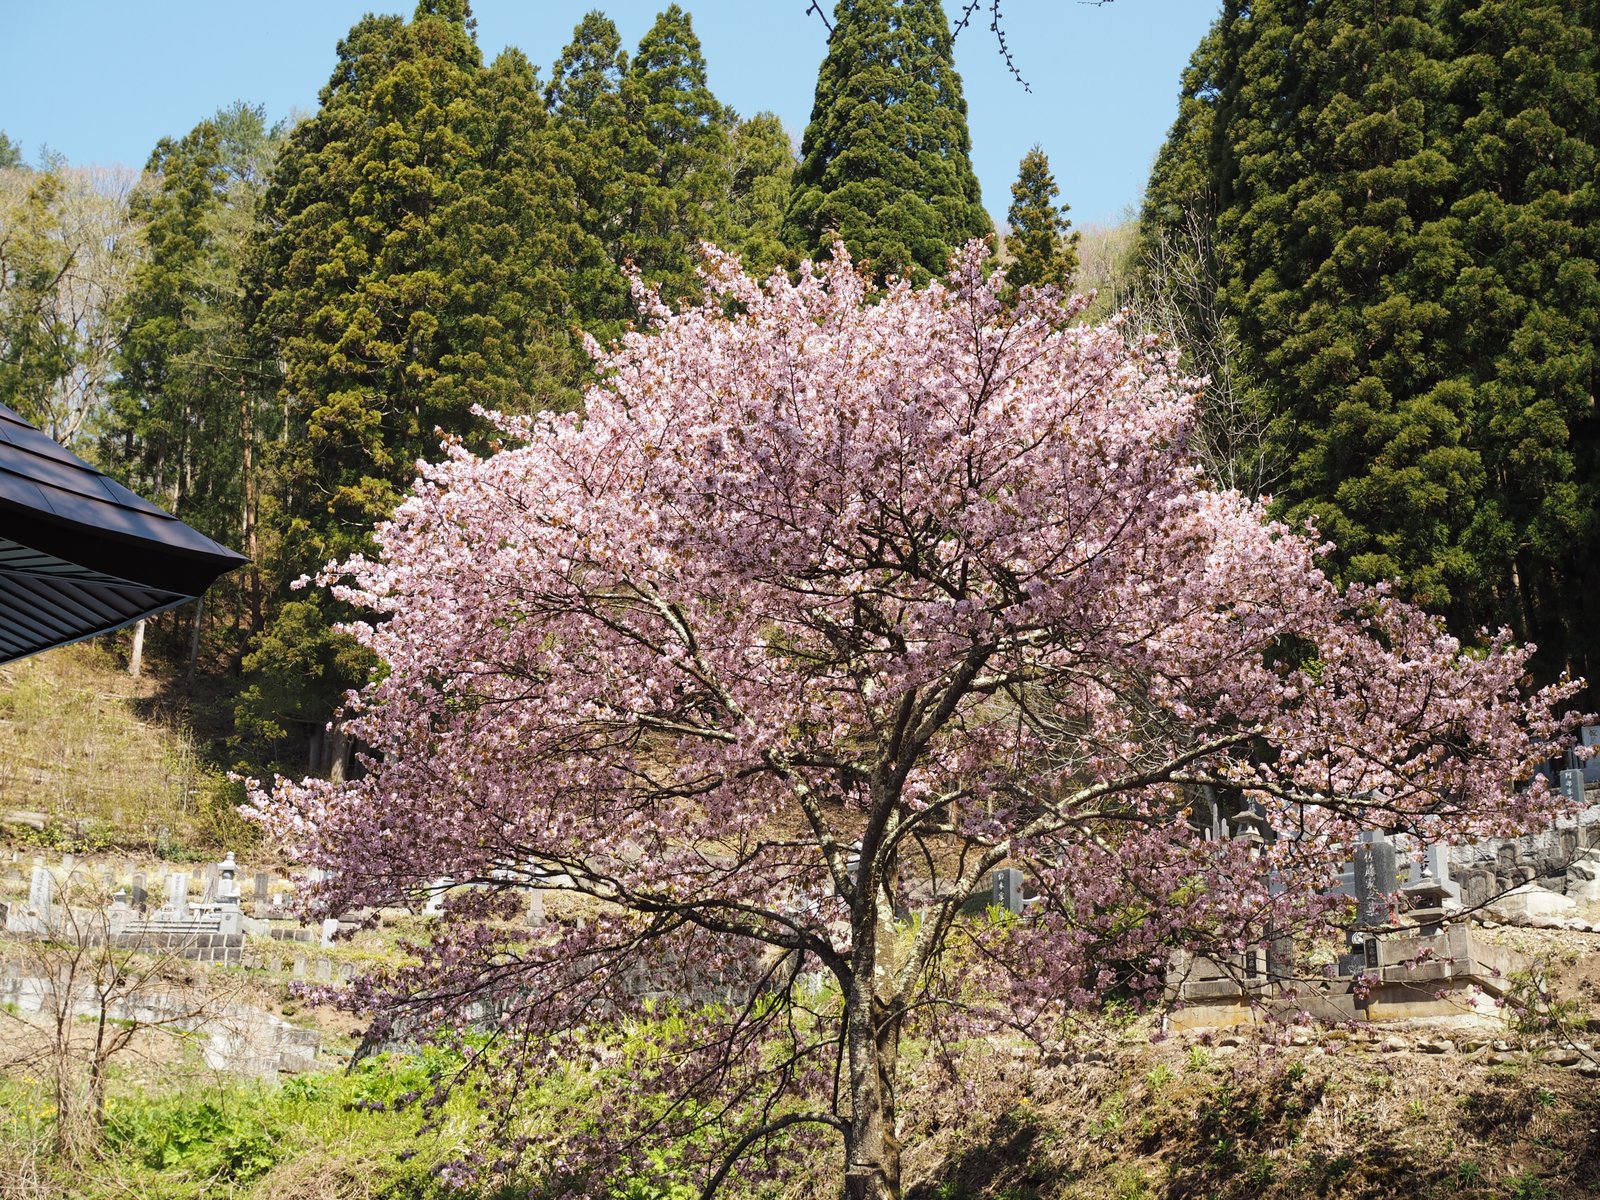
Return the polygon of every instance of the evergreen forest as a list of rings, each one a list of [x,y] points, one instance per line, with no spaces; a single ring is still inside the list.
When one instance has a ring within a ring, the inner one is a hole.
[[[482,447],[489,433],[476,411],[571,411],[581,404],[589,336],[608,343],[638,315],[629,273],[672,305],[695,300],[700,242],[733,250],[757,278],[843,243],[881,275],[927,281],[967,239],[987,236],[1011,284],[1099,289],[1098,311],[1127,307],[1137,328],[1170,334],[1196,373],[1208,376],[1199,443],[1218,483],[1271,497],[1285,520],[1311,522],[1338,547],[1331,567],[1349,580],[1393,580],[1470,642],[1503,625],[1538,645],[1541,680],[1600,669],[1600,437],[1594,388],[1600,307],[1595,16],[1586,6],[1523,0],[1407,0],[1374,19],[1361,5],[1227,2],[1182,79],[1179,111],[1134,226],[1101,233],[1087,271],[1051,164],[1037,147],[1021,160],[1000,239],[979,200],[948,17],[937,0],[846,0],[834,13],[810,122],[797,146],[771,113],[740,116],[713,95],[690,13],[670,4],[633,49],[601,10],[588,13],[548,70],[510,49],[484,63],[466,0],[424,0],[410,17],[366,16],[340,42],[316,111],[290,126],[241,100],[155,146],[141,174],[24,161],[10,137],[0,144],[0,401],[194,527],[250,557],[203,605],[156,622],[151,652],[181,677],[220,763],[339,770],[346,747],[323,745],[322,726],[371,665],[332,627],[350,614],[299,579],[364,548],[444,436]]]

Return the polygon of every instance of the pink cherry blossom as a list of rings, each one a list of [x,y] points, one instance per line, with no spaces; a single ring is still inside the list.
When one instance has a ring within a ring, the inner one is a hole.
[[[1473,650],[1382,588],[1339,589],[1319,569],[1319,546],[1240,495],[1210,489],[1187,452],[1197,382],[1179,377],[1173,352],[1041,294],[1004,310],[972,246],[943,285],[873,291],[845,257],[758,285],[724,254],[707,251],[705,303],[676,315],[645,299],[653,323],[602,352],[583,416],[494,417],[511,446],[484,458],[451,444],[378,536],[378,556],[332,566],[322,582],[373,615],[354,632],[387,666],[344,716],[365,751],[354,781],[282,780],[254,800],[261,821],[307,863],[335,870],[318,901],[332,912],[414,901],[443,877],[468,884],[418,963],[357,986],[384,1026],[493,1024],[494,1046],[483,1058],[508,1106],[519,1084],[554,1061],[592,1081],[596,1117],[540,1151],[575,1194],[596,1194],[660,1145],[702,1186],[804,1166],[806,1154],[839,1153],[849,1196],[898,1195],[896,1108],[903,1034],[1004,1027],[1035,1034],[1110,993],[1151,997],[1176,946],[1254,946],[1331,920],[1336,903],[1321,894],[1362,828],[1406,829],[1431,842],[1509,832],[1550,816],[1561,801],[1544,786],[1514,787],[1556,744],[1572,685],[1524,694],[1527,652],[1502,633]],[[1260,849],[1202,841],[1184,813],[1202,787],[1258,803],[1277,836]],[[1001,863],[1022,866],[1041,893],[1023,920],[997,922],[960,913]],[[517,894],[533,886],[587,896],[598,918],[528,930],[504,919]],[[691,1019],[638,1023],[630,1043],[609,1032],[676,1002]]]

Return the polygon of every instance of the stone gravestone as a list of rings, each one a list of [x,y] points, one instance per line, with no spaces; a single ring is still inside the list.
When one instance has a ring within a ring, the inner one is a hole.
[[[257,871],[254,877],[254,916],[260,920],[268,915],[268,911],[271,877],[269,873],[264,871]]]
[[[1357,908],[1356,927],[1363,929],[1380,928],[1389,925],[1392,897],[1396,889],[1396,848],[1380,835],[1358,846],[1354,858]]]
[[[1295,973],[1294,943],[1292,937],[1282,936],[1273,936],[1266,945],[1266,976],[1273,982],[1281,982],[1291,979]]]
[[[991,906],[1016,914],[1022,914],[1024,904],[1023,873],[1015,868],[1006,868],[993,872]]]
[[[1202,784],[1197,790],[1190,808],[1189,823],[1205,841],[1221,841],[1227,834],[1226,820],[1222,814],[1215,787]]]
[[[188,900],[190,875],[186,872],[176,872],[168,875],[166,880],[167,888],[167,897],[160,914],[162,919],[173,921],[186,921],[189,915]]]
[[[545,922],[544,904],[542,890],[533,889],[530,894],[530,900],[527,921],[528,927],[541,927]]]
[[[129,902],[129,895],[126,891],[119,889],[113,895],[110,906],[107,911],[108,933],[114,938],[123,932],[136,915]]]
[[[48,929],[52,919],[52,908],[55,891],[55,879],[50,870],[42,865],[36,865],[33,869],[29,896],[28,907],[41,924],[41,928]]]
[[[1581,805],[1585,804],[1584,772],[1580,770],[1563,770],[1560,774],[1560,790],[1574,805]]]
[[[1495,873],[1486,867],[1470,867],[1462,870],[1460,880],[1463,904],[1469,908],[1476,908],[1486,904],[1497,889]]]
[[[220,918],[219,932],[224,935],[236,935],[242,932],[241,892],[237,878],[238,868],[232,852],[227,852],[222,863],[216,864],[212,890]]]
[[[1600,783],[1600,725],[1584,726],[1580,731],[1582,745],[1592,749],[1590,756],[1582,765],[1583,780],[1589,784]]]
[[[143,872],[137,872],[132,877],[132,882],[130,900],[132,907],[141,913],[146,912],[148,899],[146,876]]]

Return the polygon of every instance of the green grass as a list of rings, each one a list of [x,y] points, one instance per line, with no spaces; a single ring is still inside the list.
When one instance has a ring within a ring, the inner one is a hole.
[[[321,1073],[291,1078],[280,1085],[217,1079],[166,1092],[119,1087],[109,1099],[102,1159],[74,1173],[50,1161],[54,1112],[44,1080],[24,1077],[0,1082],[0,1182],[10,1181],[17,1194],[61,1196],[64,1200],[108,1200],[135,1195],[152,1200],[205,1200],[216,1196],[269,1200],[304,1194],[363,1195],[375,1200],[471,1200],[472,1194],[446,1193],[434,1168],[470,1149],[478,1111],[466,1092],[452,1098],[435,1117],[437,1129],[418,1135],[426,1116],[410,1097],[431,1094],[435,1055],[380,1056],[347,1073]],[[35,1176],[31,1193],[15,1185],[29,1170]]]

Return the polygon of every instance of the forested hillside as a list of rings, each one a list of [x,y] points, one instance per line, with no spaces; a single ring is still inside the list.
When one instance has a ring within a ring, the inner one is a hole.
[[[367,546],[367,532],[395,507],[421,458],[437,457],[441,433],[481,446],[487,434],[475,407],[514,412],[573,409],[587,368],[579,331],[609,339],[634,315],[626,269],[676,302],[695,293],[696,245],[703,239],[734,247],[762,269],[793,259],[779,235],[796,158],[779,122],[766,113],[743,119],[712,96],[689,14],[669,5],[631,55],[604,14],[590,13],[546,77],[515,50],[483,62],[465,4],[423,2],[412,17],[366,17],[341,42],[317,111],[294,125],[269,126],[262,110],[240,102],[156,146],[140,178],[50,162],[28,168],[8,138],[0,168],[0,400],[205,533],[250,555],[251,567],[217,583],[199,617],[191,610],[161,620],[151,636],[157,659],[183,673],[192,621],[202,620],[197,671],[223,685],[206,689],[222,762],[304,764],[307,745],[369,665],[330,625],[347,615],[318,591],[291,592],[292,580]],[[313,747],[312,766],[338,770],[342,748]]]

